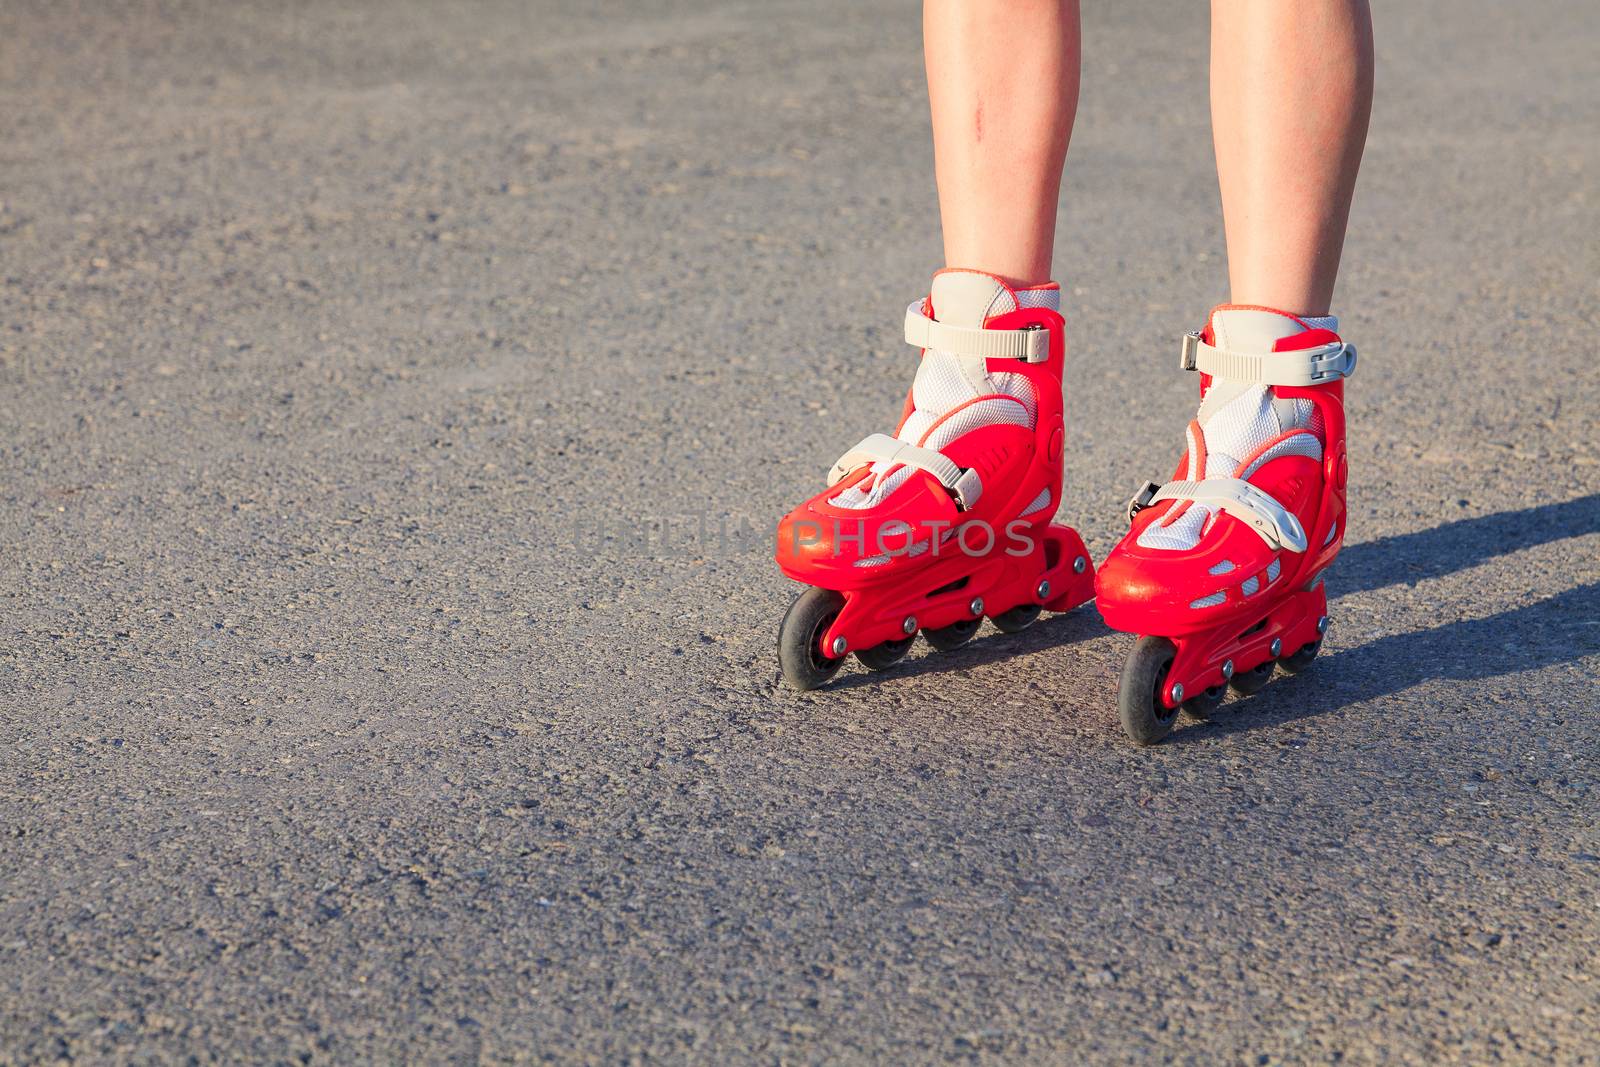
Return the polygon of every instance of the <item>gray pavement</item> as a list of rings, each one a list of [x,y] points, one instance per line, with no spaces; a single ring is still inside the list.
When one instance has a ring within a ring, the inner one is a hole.
[[[939,263],[915,3],[515,2],[5,3],[0,24],[0,1063],[229,1061],[896,1062],[1595,1062],[1600,1016],[1600,703],[1599,14],[1582,0],[1417,0],[1379,8],[1379,99],[1336,308],[1365,357],[1351,388],[1352,539],[1331,580],[1335,626],[1320,663],[1150,751],[1131,748],[1115,722],[1115,682],[1129,643],[1085,610],[869,678],[851,666],[831,688],[797,697],[778,684],[772,638],[793,588],[770,564],[766,531],[861,434],[891,427],[913,365],[896,318]],[[1134,484],[1171,469],[1195,383],[1174,370],[1174,338],[1226,295],[1206,107],[1203,4],[1087,4],[1084,104],[1067,172],[1059,263],[1070,329],[1068,490],[1062,514],[1103,554]]]

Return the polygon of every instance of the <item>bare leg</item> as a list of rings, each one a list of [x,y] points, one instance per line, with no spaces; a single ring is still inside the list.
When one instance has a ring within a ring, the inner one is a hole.
[[[1373,91],[1373,51],[1370,9],[1366,0],[1212,0],[1211,97],[1215,149],[1223,206],[1233,303],[1271,307],[1301,315],[1326,315],[1330,307],[1354,186],[1367,130]]]
[[[925,57],[932,114],[937,180],[947,266],[982,270],[1023,286],[1049,280],[1061,173],[1077,105],[1080,49],[1078,0],[926,0],[924,11]]]

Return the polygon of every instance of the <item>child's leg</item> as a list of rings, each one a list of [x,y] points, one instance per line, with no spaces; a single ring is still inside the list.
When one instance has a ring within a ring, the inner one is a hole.
[[[1060,177],[1077,104],[1079,76],[1079,16],[1077,0],[927,0],[924,10],[925,58],[933,123],[937,178],[947,266],[981,270],[1023,285],[1049,281]]]
[[[1097,577],[1098,605],[1108,625],[1143,635],[1125,666],[1118,703],[1126,731],[1139,743],[1154,743],[1171,731],[1180,706],[1204,718],[1231,688],[1247,695],[1262,687],[1278,667],[1295,673],[1311,665],[1329,622],[1322,575],[1343,544],[1347,471],[1344,435],[1343,378],[1354,369],[1354,352],[1327,317],[1370,109],[1372,88],[1371,27],[1366,0],[1213,0],[1212,93],[1214,136],[1224,210],[1233,303],[1214,308],[1203,329],[1184,341],[1183,366],[1199,372],[1202,401],[1185,434],[1187,448],[1172,482],[1142,490],[1129,507],[1133,527],[1106,560]]]
[[[925,45],[947,270],[938,272],[925,299],[906,310],[906,339],[922,351],[896,434],[870,434],[834,465],[827,488],[789,513],[779,525],[776,559],[786,574],[810,586],[793,602],[780,631],[780,664],[790,685],[806,690],[826,682],[850,651],[872,670],[886,669],[905,656],[919,630],[939,650],[953,649],[973,636],[985,616],[1009,632],[1029,625],[1042,610],[1067,611],[1092,595],[1088,554],[1076,532],[1052,522],[1061,494],[1063,329],[1058,286],[1049,281],[1059,182],[1078,95],[1078,0],[926,0]]]
[[[1224,212],[1232,301],[1314,316],[1328,315],[1353,191],[1364,144],[1373,93],[1373,47],[1368,0],[1212,0],[1211,95],[1215,151]]]

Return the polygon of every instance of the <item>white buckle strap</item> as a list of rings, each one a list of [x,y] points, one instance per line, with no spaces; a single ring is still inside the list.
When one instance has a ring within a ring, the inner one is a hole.
[[[981,494],[981,479],[975,470],[964,470],[951,460],[935,450],[908,444],[886,434],[876,433],[865,438],[838,460],[830,470],[827,484],[831,487],[864,464],[882,461],[891,464],[904,465],[930,473],[953,495],[962,510],[969,510]]]
[[[1180,367],[1185,370],[1196,371],[1231,382],[1251,382],[1273,386],[1302,387],[1325,384],[1353,375],[1358,355],[1354,345],[1341,341],[1307,349],[1263,354],[1245,354],[1205,344],[1198,333],[1188,333],[1183,339]]]
[[[905,340],[916,347],[973,359],[1005,358],[1018,359],[1031,363],[1043,363],[1049,358],[1050,332],[1040,325],[1011,330],[997,330],[953,326],[932,320],[922,313],[920,301],[908,306],[905,323]]]
[[[1157,488],[1149,482],[1130,503],[1130,516],[1143,508],[1165,500],[1186,500],[1217,509],[1245,522],[1273,549],[1302,553],[1307,550],[1308,541],[1300,521],[1276,499],[1240,478],[1209,478],[1197,481],[1174,481]]]

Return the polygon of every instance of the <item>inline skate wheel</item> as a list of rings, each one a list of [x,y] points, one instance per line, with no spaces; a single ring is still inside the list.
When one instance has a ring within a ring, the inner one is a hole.
[[[1022,604],[990,617],[997,628],[1006,633],[1017,633],[1024,630],[1037,620],[1041,612],[1040,606],[1036,604]]]
[[[1271,659],[1249,670],[1235,673],[1228,684],[1237,693],[1244,695],[1251,695],[1262,689],[1270,681],[1276,662]]]
[[[1163,700],[1168,674],[1176,656],[1176,646],[1165,637],[1143,636],[1136,642],[1122,673],[1118,699],[1120,717],[1126,734],[1139,745],[1152,745],[1162,740],[1173,730],[1179,709],[1166,706]]]
[[[905,658],[914,640],[914,635],[897,640],[888,641],[868,649],[858,650],[855,654],[859,662],[872,671],[881,671],[893,667]]]
[[[829,657],[823,655],[820,646],[822,636],[840,613],[844,605],[844,596],[835,591],[812,587],[807,589],[796,598],[785,615],[779,632],[779,659],[783,675],[787,683],[796,690],[807,691],[822,685],[836,674],[843,662],[843,656]]]
[[[1321,638],[1302,646],[1298,651],[1279,661],[1284,670],[1291,674],[1297,674],[1309,668],[1320,651]]]
[[[933,647],[941,651],[949,651],[958,648],[971,639],[980,626],[981,619],[973,618],[959,621],[944,627],[924,631],[924,635]]]
[[[1226,696],[1227,688],[1225,684],[1209,688],[1183,702],[1180,709],[1190,717],[1199,721],[1209,721]]]

